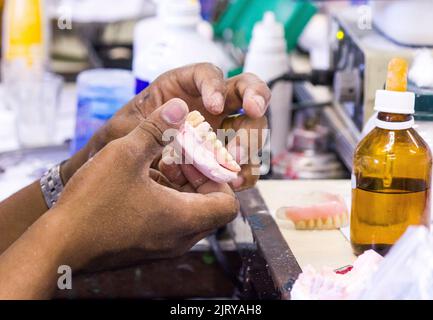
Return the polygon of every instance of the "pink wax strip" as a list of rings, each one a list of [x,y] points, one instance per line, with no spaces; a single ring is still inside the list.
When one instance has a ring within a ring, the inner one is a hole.
[[[187,163],[191,164],[204,175],[215,182],[222,183],[226,183],[236,179],[241,168],[236,162],[227,150],[218,139],[208,123],[204,121],[204,117],[197,111],[193,111],[188,115],[185,123],[178,134],[175,139],[175,148],[182,153]]]
[[[338,195],[330,193],[321,192],[319,193],[315,193],[302,195],[290,198],[293,205],[281,208],[277,212],[277,218],[292,221],[297,229],[305,229],[309,230],[316,229],[335,229],[346,226],[348,222],[348,210],[343,198]]]

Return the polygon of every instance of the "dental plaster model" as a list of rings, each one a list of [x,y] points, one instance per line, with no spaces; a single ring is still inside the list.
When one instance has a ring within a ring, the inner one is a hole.
[[[298,198],[292,196],[291,201],[295,205],[281,208],[277,211],[277,218],[285,220],[290,220],[294,224],[296,229],[303,230],[311,230],[316,229],[320,230],[337,229],[346,226],[348,222],[348,210],[342,198],[338,195],[329,193],[314,193],[313,194],[303,195],[298,197]]]
[[[184,124],[175,139],[175,148],[183,154],[187,163],[191,164],[204,175],[215,182],[222,183],[227,183],[237,178],[238,172],[240,172],[241,168],[223,145],[217,138],[210,125],[198,111],[194,111],[189,113]]]

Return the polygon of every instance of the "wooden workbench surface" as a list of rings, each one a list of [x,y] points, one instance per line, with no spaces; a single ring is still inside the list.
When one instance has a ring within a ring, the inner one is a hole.
[[[294,255],[302,270],[306,265],[311,265],[316,268],[320,268],[326,266],[333,268],[337,268],[352,264],[356,257],[353,254],[349,241],[342,231],[338,230],[309,231],[292,229],[289,225],[278,219],[275,220],[284,238]],[[326,191],[339,194],[349,203],[351,189],[350,180],[313,180],[309,181],[295,180],[290,181],[284,180],[263,180],[258,183],[257,187],[272,215],[275,219],[275,211],[281,207],[290,205],[290,195],[297,194],[308,194],[312,192]],[[347,236],[347,230],[344,231]]]

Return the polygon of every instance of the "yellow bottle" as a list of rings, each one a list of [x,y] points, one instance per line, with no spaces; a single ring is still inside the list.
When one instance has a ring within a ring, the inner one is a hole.
[[[358,255],[369,249],[373,249],[383,256],[405,231],[409,225],[430,225],[430,192],[432,165],[432,156],[427,144],[413,128],[414,122],[413,118],[415,99],[414,93],[406,91],[407,83],[407,61],[396,58],[389,63],[386,90],[380,90],[376,91],[375,110],[379,112],[376,121],[376,127],[357,146],[354,157],[352,181],[351,236],[351,242],[354,253]]]
[[[21,79],[28,76],[41,76],[46,66],[48,58],[47,42],[48,38],[48,25],[45,13],[45,4],[44,0],[6,0],[3,14],[2,43],[2,66],[3,80],[8,80],[11,78],[17,78]]]

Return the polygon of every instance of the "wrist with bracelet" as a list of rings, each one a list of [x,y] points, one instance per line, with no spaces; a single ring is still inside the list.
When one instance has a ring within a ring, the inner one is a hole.
[[[53,207],[58,200],[62,191],[63,191],[64,185],[61,175],[61,166],[67,161],[64,161],[47,170],[43,175],[40,180],[40,185],[42,193],[44,197],[45,202],[49,209]]]
[[[46,204],[49,209],[53,207],[58,200],[63,189],[66,184],[80,166],[87,161],[88,155],[87,146],[86,146],[75,154],[69,159],[63,161],[47,171],[43,175],[40,180],[40,185],[43,196]]]

